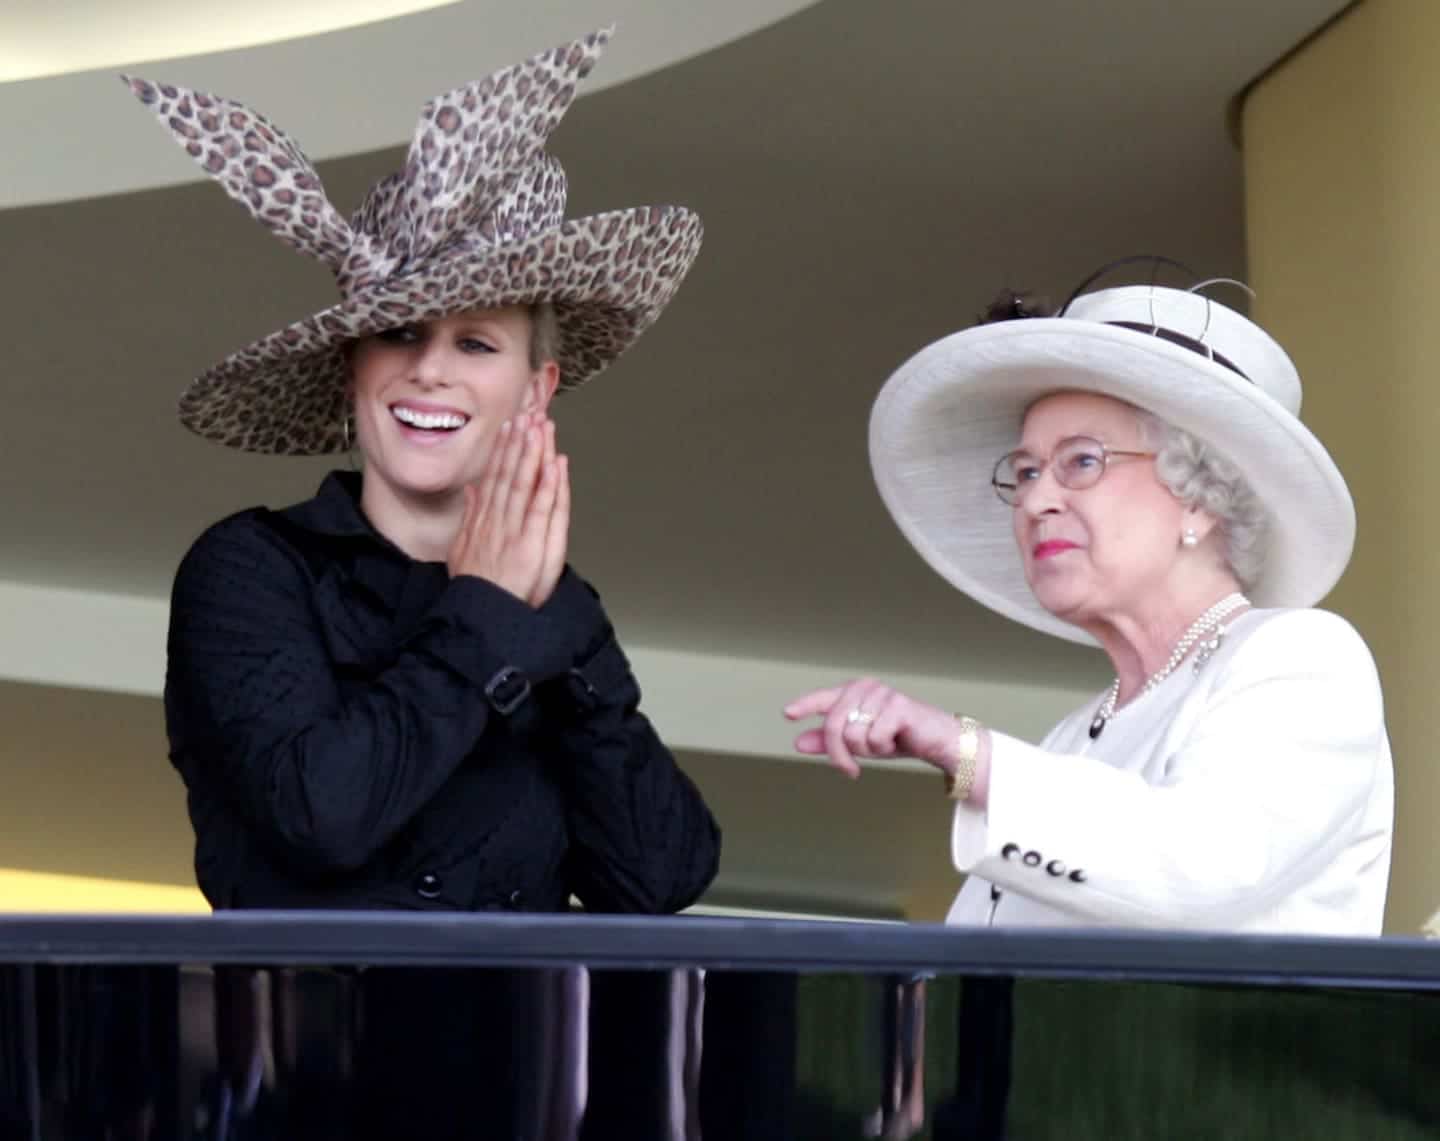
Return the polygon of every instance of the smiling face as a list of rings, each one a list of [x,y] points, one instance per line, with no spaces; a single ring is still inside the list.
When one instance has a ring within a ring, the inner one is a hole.
[[[559,369],[553,360],[530,364],[531,319],[526,309],[517,307],[469,312],[381,333],[357,342],[351,353],[352,390],[357,441],[364,458],[367,496],[383,490],[387,499],[452,494],[479,477],[501,424],[520,411],[543,411],[555,391]]]
[[[1196,512],[1190,511],[1159,481],[1150,458],[1112,456],[1099,481],[1084,489],[1067,488],[1057,479],[1049,462],[1063,441],[1086,436],[1114,450],[1148,452],[1135,409],[1121,401],[1088,393],[1062,392],[1038,400],[1026,413],[1018,447],[1033,458],[1032,474],[1018,505],[1013,508],[1014,531],[1030,590],[1051,614],[1083,628],[1118,613],[1143,609],[1145,600],[1164,592],[1178,572],[1182,531],[1196,524]]]

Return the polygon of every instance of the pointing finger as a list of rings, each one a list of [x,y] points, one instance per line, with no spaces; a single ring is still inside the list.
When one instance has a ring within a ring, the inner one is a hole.
[[[783,714],[787,719],[796,720],[827,713],[836,700],[843,691],[843,687],[834,687],[810,692],[795,699],[784,707]]]

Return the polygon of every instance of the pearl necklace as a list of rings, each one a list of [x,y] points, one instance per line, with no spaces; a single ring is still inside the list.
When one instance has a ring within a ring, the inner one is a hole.
[[[1193,666],[1197,673],[1219,648],[1226,630],[1221,624],[1232,612],[1251,604],[1243,594],[1232,593],[1213,605],[1191,624],[1176,644],[1169,658],[1163,667],[1147,679],[1137,697],[1145,695],[1160,685],[1180,666],[1197,642],[1209,635],[1213,635],[1202,647]],[[1090,739],[1098,738],[1108,722],[1116,716],[1120,681],[1118,676],[1110,687],[1089,729]]]

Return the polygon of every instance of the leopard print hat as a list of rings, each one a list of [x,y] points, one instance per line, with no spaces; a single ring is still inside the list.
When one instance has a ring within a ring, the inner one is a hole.
[[[676,292],[700,248],[702,226],[697,214],[677,206],[638,207],[565,220],[565,173],[543,146],[612,34],[607,28],[431,100],[423,110],[402,169],[376,183],[348,223],[330,202],[310,161],[284,132],[241,104],[183,88],[123,77],[193,158],[260,222],[294,248],[332,269],[342,301],[235,352],[194,380],[179,400],[180,421],[201,436],[244,451],[312,456],[345,450],[346,343],[400,324],[436,319],[469,309],[552,302],[558,319],[561,387],[574,389],[613,362],[658,316]]]

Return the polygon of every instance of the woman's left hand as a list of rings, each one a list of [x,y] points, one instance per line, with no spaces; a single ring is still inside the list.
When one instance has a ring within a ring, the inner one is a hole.
[[[557,453],[554,422],[547,419],[545,424],[544,447],[542,458],[542,484],[547,480],[552,482],[551,495],[543,558],[535,586],[527,600],[537,609],[548,601],[564,570],[568,543],[571,503],[568,457]]]
[[[856,757],[892,758],[909,757],[925,761],[948,773],[955,767],[959,725],[950,713],[916,700],[876,680],[857,679],[842,686],[811,692],[787,704],[783,714],[792,721],[821,715],[822,726],[805,730],[795,739],[795,750],[808,755],[827,755],[836,768],[855,779],[861,773]]]

